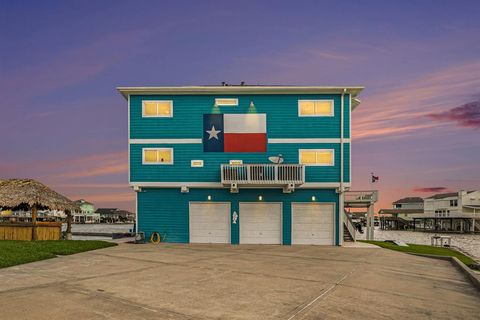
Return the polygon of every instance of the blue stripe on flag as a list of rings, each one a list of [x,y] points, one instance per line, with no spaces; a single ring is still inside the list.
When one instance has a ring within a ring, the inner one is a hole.
[[[203,142],[204,152],[224,152],[224,125],[223,114],[203,114]]]

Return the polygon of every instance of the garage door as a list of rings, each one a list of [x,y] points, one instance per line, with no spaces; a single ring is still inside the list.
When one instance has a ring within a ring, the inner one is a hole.
[[[282,244],[282,207],[281,203],[240,203],[239,209],[240,231],[240,244]]]
[[[292,244],[330,245],[334,244],[334,204],[304,203],[292,203]]]
[[[190,243],[230,243],[230,203],[215,203],[211,202],[207,203],[200,203],[190,202],[189,219]]]

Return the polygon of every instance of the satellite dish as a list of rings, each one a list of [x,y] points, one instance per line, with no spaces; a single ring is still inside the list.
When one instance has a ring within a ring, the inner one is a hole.
[[[276,164],[280,164],[284,162],[283,156],[282,154],[278,154],[278,156],[272,156],[268,158],[271,162]]]

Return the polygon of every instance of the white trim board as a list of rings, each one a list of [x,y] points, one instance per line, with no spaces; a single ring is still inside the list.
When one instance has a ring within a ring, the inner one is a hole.
[[[226,186],[219,182],[130,182],[130,187],[147,187],[170,188],[179,188],[183,186],[189,187],[206,188],[223,188],[227,189],[230,186]],[[341,184],[338,182],[314,182],[310,183],[305,183],[295,188],[297,189],[322,188],[338,188]],[[284,186],[245,186],[241,185],[239,189],[282,189]],[[350,187],[350,183],[344,183],[344,187]]]
[[[202,138],[170,138],[168,139],[129,139],[129,144],[202,144]],[[268,143],[276,144],[301,143],[340,143],[340,138],[269,138]],[[344,139],[344,143],[350,143],[350,138]]]
[[[202,143],[202,139],[130,139],[129,142],[131,144],[200,144]]]
[[[340,138],[269,138],[267,143],[340,143]],[[351,139],[344,139],[344,143],[349,143]]]

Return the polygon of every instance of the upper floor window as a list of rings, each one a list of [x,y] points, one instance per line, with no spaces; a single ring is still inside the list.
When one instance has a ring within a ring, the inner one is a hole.
[[[298,100],[298,115],[301,117],[313,117],[330,116],[334,116],[334,100]]]
[[[173,115],[173,101],[165,100],[156,101],[150,100],[144,100],[142,103],[142,116],[145,117],[172,117]]]
[[[458,200],[450,200],[450,206],[454,207],[458,206]]]
[[[218,106],[238,106],[238,99],[236,98],[216,98],[215,101],[215,105]]]
[[[299,149],[299,160],[300,164],[311,166],[334,166],[334,149]]]
[[[143,148],[142,150],[143,154],[142,161],[143,164],[173,164],[173,148]]]

